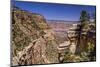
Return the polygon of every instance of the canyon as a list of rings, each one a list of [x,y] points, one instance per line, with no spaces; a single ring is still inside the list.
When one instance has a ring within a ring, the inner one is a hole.
[[[96,49],[95,42],[96,42],[95,39],[96,39],[95,34],[95,24],[93,23],[88,24],[89,27],[88,30],[80,30],[81,25],[80,22],[69,21],[51,20],[46,20],[44,16],[37,13],[33,13],[23,10],[20,9],[16,7],[13,7],[12,12],[12,32],[11,51],[12,49],[11,54],[12,58],[11,60],[12,66],[24,65],[41,64],[61,63],[68,62],[75,62],[86,61],[90,61],[91,59],[88,57],[86,56],[90,56],[92,55],[94,56],[90,58],[94,59],[92,58],[95,57],[95,47]],[[94,49],[92,51],[90,50],[90,53],[88,50],[88,49]],[[85,52],[88,52],[91,54],[87,55]],[[94,47],[91,47],[91,43],[92,45]],[[85,53],[85,57],[84,59],[84,55]],[[87,47],[90,46],[90,48]],[[81,55],[82,52],[82,57]]]

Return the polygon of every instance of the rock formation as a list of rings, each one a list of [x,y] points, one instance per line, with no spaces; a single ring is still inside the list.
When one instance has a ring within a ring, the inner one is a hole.
[[[24,65],[37,64],[58,63],[58,57],[57,48],[57,44],[54,37],[53,31],[51,30],[46,22],[45,18],[42,15],[34,13],[31,13],[27,11],[22,10],[18,8],[15,8],[15,6],[12,10],[12,53],[11,51],[12,55],[12,63],[13,67],[15,65]]]

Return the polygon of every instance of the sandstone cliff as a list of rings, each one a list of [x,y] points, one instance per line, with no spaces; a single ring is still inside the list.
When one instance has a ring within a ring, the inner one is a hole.
[[[57,50],[57,44],[55,40],[53,32],[50,28],[46,22],[45,18],[42,15],[34,13],[31,13],[27,11],[19,9],[20,8],[15,8],[15,6],[12,10],[12,53],[11,51],[12,55],[12,65],[23,65],[38,64],[53,63],[58,63],[58,59],[57,55],[58,57]]]

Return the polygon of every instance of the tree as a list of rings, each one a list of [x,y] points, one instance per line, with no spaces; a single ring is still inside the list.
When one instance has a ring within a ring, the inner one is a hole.
[[[76,50],[76,54],[81,54],[81,52],[86,51],[87,41],[87,35],[88,27],[88,23],[90,19],[90,15],[84,10],[81,12],[80,19],[81,24],[80,27],[78,37],[78,42]]]
[[[81,12],[80,21],[82,22],[89,21],[90,17],[88,13],[84,10]]]
[[[90,17],[89,13],[87,13],[84,9],[81,13],[80,20],[81,24],[81,28],[84,29],[85,29],[89,26],[87,26],[90,19]]]

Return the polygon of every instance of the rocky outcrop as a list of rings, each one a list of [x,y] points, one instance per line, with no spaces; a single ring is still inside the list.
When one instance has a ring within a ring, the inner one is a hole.
[[[74,28],[74,26],[70,28],[67,32],[68,41],[65,41],[68,43],[69,41],[69,45],[66,44],[64,43],[60,44],[60,45],[64,44],[63,46],[64,46],[64,47],[61,48],[59,49],[63,51],[60,53],[59,54],[59,59],[61,63],[66,62],[73,62],[88,61],[95,61],[96,59],[95,60],[96,54],[96,47],[95,32],[95,25],[93,24],[88,25],[88,29],[84,29],[83,31],[80,27],[82,25],[78,25],[76,24]],[[67,48],[66,50],[65,47],[65,46],[66,45]]]
[[[15,6],[12,10],[12,53],[11,51],[12,55],[12,64],[13,66],[18,65],[24,65],[37,64],[58,63],[58,58],[57,47],[57,43],[56,43],[53,31],[52,31],[46,22],[44,17],[42,15],[34,13],[30,13],[30,12],[22,10],[18,8],[15,8]]]
[[[48,40],[43,38],[46,38],[44,37],[39,37],[41,38],[34,40],[31,44],[30,42],[29,46],[25,47],[22,51],[18,52],[17,57],[16,55],[13,59],[13,64],[16,65],[26,65],[35,64],[39,64],[54,63],[58,63],[58,56],[56,47],[57,47],[55,42],[54,41],[54,40],[49,41],[51,40],[46,41]],[[49,35],[48,39],[50,37]],[[49,43],[51,44],[48,44]]]

